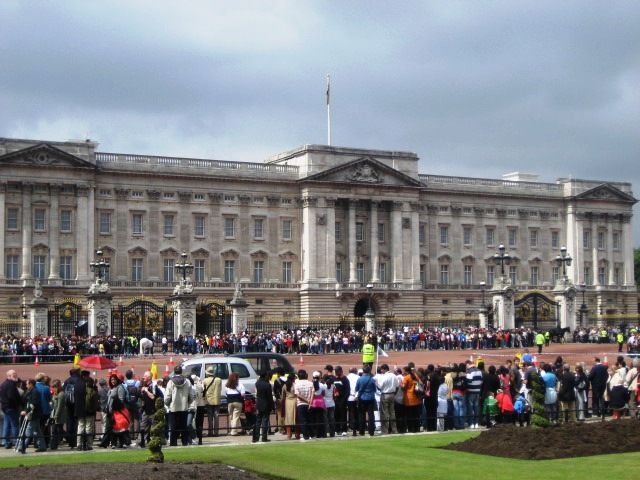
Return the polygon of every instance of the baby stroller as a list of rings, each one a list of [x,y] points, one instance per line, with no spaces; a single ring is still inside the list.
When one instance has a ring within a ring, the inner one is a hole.
[[[254,396],[250,393],[246,393],[243,404],[243,408],[244,418],[241,417],[242,434],[252,434],[255,425],[256,419],[256,404]]]

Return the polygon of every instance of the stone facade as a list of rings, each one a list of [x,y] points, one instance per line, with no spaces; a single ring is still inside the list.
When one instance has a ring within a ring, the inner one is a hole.
[[[564,245],[574,261],[565,271],[569,285],[586,284],[590,321],[637,314],[637,291],[634,278],[631,220],[634,199],[630,183],[564,179],[551,183],[536,182],[534,176],[491,179],[425,175],[418,172],[418,156],[412,153],[309,145],[254,163],[97,152],[95,142],[49,142],[0,138],[0,265],[0,318],[20,316],[20,306],[29,303],[35,278],[39,278],[48,304],[67,298],[84,299],[94,277],[89,266],[98,247],[111,264],[108,280],[115,304],[140,295],[162,300],[168,299],[180,279],[174,268],[184,250],[195,268],[192,277],[196,297],[232,300],[237,284],[242,286],[248,320],[273,318],[300,319],[363,316],[370,300],[377,317],[420,320],[448,319],[456,323],[477,323],[483,281],[489,290],[499,280],[505,280],[516,293],[533,289],[551,292],[563,274],[555,259]],[[500,243],[513,258],[503,277],[493,258]],[[370,298],[365,285],[373,285]]]

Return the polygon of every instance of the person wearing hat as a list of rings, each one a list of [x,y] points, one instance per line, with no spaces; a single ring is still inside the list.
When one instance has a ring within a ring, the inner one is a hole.
[[[205,379],[203,383],[203,394],[205,401],[205,411],[208,421],[208,436],[219,436],[219,417],[221,401],[221,391],[222,385],[221,378],[215,376],[215,370],[212,364],[205,369]]]

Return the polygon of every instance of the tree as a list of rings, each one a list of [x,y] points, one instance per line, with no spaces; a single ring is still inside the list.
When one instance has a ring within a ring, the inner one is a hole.
[[[162,397],[157,397],[155,403],[154,424],[151,430],[151,440],[148,445],[151,454],[147,459],[148,462],[160,463],[164,463],[164,455],[162,451],[162,447],[165,443],[165,435],[166,423],[164,403]]]
[[[636,284],[638,286],[640,286],[640,248],[635,248],[634,251],[634,269]]]

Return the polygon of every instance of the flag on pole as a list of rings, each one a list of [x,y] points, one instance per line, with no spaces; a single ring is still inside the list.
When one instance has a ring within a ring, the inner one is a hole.
[[[329,105],[330,103],[330,76],[331,75],[327,74],[327,80],[326,99],[326,104]]]
[[[388,357],[388,354],[383,350],[382,350],[380,346],[378,346],[377,353],[377,355],[385,357]]]

